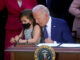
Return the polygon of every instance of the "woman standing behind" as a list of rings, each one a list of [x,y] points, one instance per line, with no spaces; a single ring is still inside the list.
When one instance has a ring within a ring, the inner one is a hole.
[[[11,37],[13,37],[17,35],[21,32],[22,28],[22,26],[19,19],[20,12],[25,9],[32,9],[36,4],[37,6],[37,1],[35,0],[3,0],[5,1],[1,0],[0,3],[2,3],[1,7],[0,8],[1,11],[5,5],[8,11],[8,19],[7,20],[5,30],[6,28],[5,42],[5,49],[9,47],[11,44],[9,41],[10,41]],[[7,55],[6,53],[5,58],[5,60],[10,60],[9,54]]]
[[[75,16],[74,23],[73,21],[73,26],[72,30],[77,32],[77,38],[80,39],[80,0],[73,0],[73,1],[69,9],[69,12],[73,15]]]

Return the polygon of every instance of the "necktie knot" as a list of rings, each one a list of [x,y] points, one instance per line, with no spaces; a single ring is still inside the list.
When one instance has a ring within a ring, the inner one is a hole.
[[[43,26],[46,28],[47,26],[48,25]]]

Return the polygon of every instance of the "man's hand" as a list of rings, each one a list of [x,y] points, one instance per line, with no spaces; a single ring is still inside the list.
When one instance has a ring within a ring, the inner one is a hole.
[[[54,41],[49,38],[46,38],[45,41],[45,43],[54,43]]]

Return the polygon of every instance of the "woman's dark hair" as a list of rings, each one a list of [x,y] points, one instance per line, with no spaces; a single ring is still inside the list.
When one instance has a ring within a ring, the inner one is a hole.
[[[26,9],[22,11],[20,15],[20,19],[24,16],[26,16],[29,20],[33,22],[33,28],[36,24],[36,22],[34,18],[33,17],[32,10],[28,9]]]

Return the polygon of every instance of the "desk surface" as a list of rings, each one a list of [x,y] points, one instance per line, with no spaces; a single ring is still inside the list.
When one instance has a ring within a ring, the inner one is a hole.
[[[35,46],[27,46],[23,45],[19,45],[15,47],[13,46],[11,46],[4,51],[11,52],[34,52],[35,51],[37,47]],[[73,47],[52,47],[55,51],[57,53],[80,53],[80,48],[75,47],[77,48]]]

